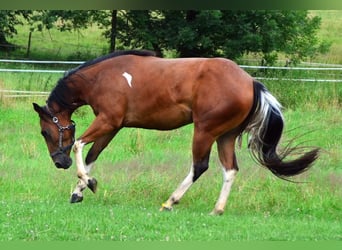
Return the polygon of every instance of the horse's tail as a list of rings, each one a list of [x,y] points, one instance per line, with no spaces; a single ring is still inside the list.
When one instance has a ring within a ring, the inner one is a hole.
[[[300,157],[294,160],[284,161],[284,158],[290,155],[296,148],[287,147],[281,152],[277,152],[277,146],[280,140],[283,131],[284,123],[283,117],[281,111],[281,106],[274,96],[269,93],[265,86],[254,80],[254,103],[251,117],[245,130],[250,135],[249,143],[249,147],[253,156],[259,163],[267,168],[275,175],[280,178],[285,179],[290,176],[294,176],[307,170],[318,157],[319,149],[317,148],[305,153]]]

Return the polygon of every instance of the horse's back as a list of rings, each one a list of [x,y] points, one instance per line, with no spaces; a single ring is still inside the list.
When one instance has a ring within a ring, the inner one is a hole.
[[[222,58],[194,58],[188,59],[184,59],[171,59],[165,62],[165,65],[169,62],[171,66],[164,66],[171,69],[174,67],[173,74],[169,76],[170,80],[169,84],[180,84],[175,90],[174,97],[180,94],[187,96],[187,103],[192,112],[192,118],[196,125],[203,126],[209,129],[214,129],[213,134],[218,135],[228,130],[238,127],[247,117],[252,107],[254,95],[253,90],[253,78],[234,62],[230,60]],[[178,89],[185,89],[184,93],[178,91]],[[185,81],[179,81],[182,77]],[[177,75],[178,71],[181,76]]]
[[[234,126],[245,118],[252,105],[253,93],[252,78],[236,64],[228,59],[218,58],[190,58],[166,59],[155,57],[145,57],[128,55],[119,57],[103,62],[105,65],[99,73],[105,81],[95,83],[103,86],[103,92],[108,96],[106,105],[116,107],[120,106],[125,107],[120,112],[124,114],[123,121],[123,126],[159,129],[173,129],[193,122],[200,123],[205,121],[209,124],[221,123],[230,119],[235,121],[227,127]],[[120,98],[116,96],[120,93]]]

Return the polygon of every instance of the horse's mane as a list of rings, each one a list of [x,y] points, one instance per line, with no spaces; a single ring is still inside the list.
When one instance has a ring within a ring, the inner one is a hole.
[[[111,58],[117,57],[125,55],[148,56],[156,56],[155,52],[146,50],[123,50],[121,51],[116,51],[112,53],[108,54],[86,62],[77,67],[65,72],[64,76],[58,80],[58,81],[55,87],[50,94],[49,99],[48,97],[47,104],[51,101],[56,101],[61,105],[65,107],[69,107],[70,109],[70,105],[65,102],[66,97],[69,93],[69,87],[65,83],[68,77],[69,77],[81,69],[91,66]]]

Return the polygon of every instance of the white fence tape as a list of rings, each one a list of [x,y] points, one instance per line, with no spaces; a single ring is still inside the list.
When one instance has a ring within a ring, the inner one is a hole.
[[[336,71],[342,70],[342,65],[336,64],[326,64],[310,63],[315,66],[319,65],[323,67],[296,67],[274,66],[264,66],[242,65],[238,65],[242,68],[259,69],[269,69],[290,70],[314,70],[333,71],[338,70]],[[7,63],[40,64],[76,64],[80,65],[86,61],[50,61],[28,60],[20,60],[4,59],[0,59],[0,62]],[[0,71],[11,72],[11,71],[16,72],[44,72],[51,73],[51,71],[49,70],[22,70],[18,71],[18,69],[0,69]],[[56,71],[52,71],[52,73],[60,73],[61,71],[65,72],[65,70],[54,70]],[[325,67],[322,66],[327,66]]]
[[[325,68],[305,67],[288,67],[268,66],[254,66],[242,65],[238,65],[242,68],[251,69],[268,69],[287,70],[297,70],[316,71],[342,71],[342,66],[341,68],[337,67],[331,68]],[[0,72],[17,72],[36,73],[63,73],[67,71],[65,70],[44,70],[24,69],[6,69],[0,68]]]
[[[50,92],[40,91],[31,91],[13,90],[1,90],[0,88],[0,96],[6,97],[9,98],[26,97],[43,97],[49,95]]]
[[[338,70],[342,71],[342,67],[296,67],[272,66],[260,66],[242,65],[238,65],[242,68],[259,69],[271,69],[288,70],[298,70],[315,71],[322,71],[320,70],[327,71],[333,71]]]
[[[18,72],[35,73],[63,73],[66,71],[64,70],[40,70],[24,69],[0,69],[0,72]]]
[[[4,59],[0,59],[0,62],[11,63],[21,63],[44,64],[81,64],[85,62],[83,61],[47,61],[29,60],[18,60]]]
[[[0,63],[13,63],[32,64],[75,64],[79,65],[85,62],[83,61],[48,61],[28,60],[20,60],[4,59],[0,59]],[[0,68],[0,72],[7,72],[26,73],[63,73],[67,71],[65,70],[43,70],[37,69],[39,70],[29,69],[14,69]]]
[[[31,91],[15,90],[0,90],[0,92],[7,93],[11,93],[26,94],[48,94],[51,92],[39,91]]]
[[[270,66],[260,66],[242,65],[238,65],[242,68],[249,69],[264,69],[287,70],[294,70],[317,71],[342,71],[342,65],[320,64],[311,64],[317,66],[323,66],[321,67],[292,67]],[[1,96],[6,97],[27,97],[46,96],[51,92],[33,91],[9,90],[0,90]],[[11,63],[34,64],[75,64],[79,65],[85,62],[83,61],[49,61],[27,60],[18,60],[4,59],[0,59],[0,63]],[[255,77],[255,79],[264,80],[286,81],[315,82],[331,82],[333,83],[342,82],[342,79],[313,79],[279,78]],[[11,69],[1,68],[0,72],[30,73],[65,73],[67,70],[60,70],[22,69]],[[322,67],[326,65],[328,67]]]
[[[342,82],[342,79],[309,79],[291,78],[276,78],[258,77],[254,77],[254,79],[261,80],[266,80],[283,81],[291,81],[308,82],[330,82],[334,83],[338,82]]]

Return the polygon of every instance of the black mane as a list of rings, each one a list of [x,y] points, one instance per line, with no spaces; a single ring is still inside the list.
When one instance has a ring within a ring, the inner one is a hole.
[[[65,84],[67,78],[71,75],[75,73],[79,70],[106,60],[112,58],[125,55],[149,56],[156,56],[156,55],[153,51],[143,50],[124,50],[122,51],[116,51],[107,55],[91,60],[88,61],[84,63],[77,67],[65,72],[64,77],[60,78],[57,83],[55,87],[50,94],[49,99],[48,97],[47,103],[50,103],[51,101],[55,101],[60,105],[64,107],[69,109],[73,109],[75,108],[73,104],[66,103],[67,97],[70,93],[69,88],[67,84]]]
[[[90,60],[84,63],[79,66],[68,71],[64,74],[64,78],[69,76],[79,70],[84,68],[98,63],[106,60],[112,58],[124,55],[128,55],[145,56],[156,56],[155,52],[146,50],[123,50],[121,51],[116,51],[112,53]]]

